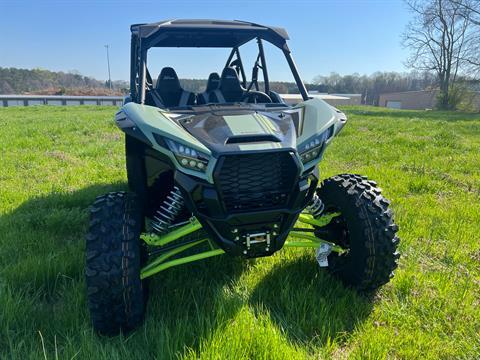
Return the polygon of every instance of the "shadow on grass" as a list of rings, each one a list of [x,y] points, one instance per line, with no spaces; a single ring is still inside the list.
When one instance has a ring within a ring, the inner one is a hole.
[[[0,217],[0,277],[9,291],[9,298],[0,298],[0,307],[7,303],[11,310],[8,318],[0,319],[0,327],[13,336],[12,341],[3,344],[8,354],[8,343],[23,342],[22,346],[36,348],[38,331],[42,332],[48,351],[56,346],[52,341],[60,333],[65,342],[81,344],[86,338],[93,348],[107,348],[113,345],[126,355],[134,355],[130,351],[152,358],[162,354],[167,358],[174,357],[188,348],[197,351],[202,339],[209,336],[234,315],[242,304],[238,299],[230,296],[229,286],[239,277],[247,263],[239,259],[223,256],[170,269],[153,277],[150,289],[150,296],[145,325],[135,333],[110,339],[96,336],[91,326],[86,303],[84,276],[84,240],[88,224],[88,208],[97,196],[112,191],[124,190],[126,183],[98,185],[67,193],[54,193],[28,200],[12,211]]]
[[[291,262],[277,265],[271,271],[258,285],[252,295],[250,301],[256,311],[267,312],[272,319],[291,341],[302,344],[323,345],[334,339],[341,341],[361,323],[367,318],[372,309],[372,300],[359,294],[352,290],[345,287],[323,269],[319,268],[313,256],[304,255]]]
[[[4,278],[16,291],[40,292],[44,298],[55,297],[59,277],[66,279],[77,281],[83,276],[84,242],[88,219],[88,208],[97,196],[106,192],[123,190],[126,186],[123,182],[118,184],[96,185],[72,192],[54,193],[44,196],[31,198],[12,211],[0,217],[0,232],[2,236],[0,243],[0,265],[2,266]]]

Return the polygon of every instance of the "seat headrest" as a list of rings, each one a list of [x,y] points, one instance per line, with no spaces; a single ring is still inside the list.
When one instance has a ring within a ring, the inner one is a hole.
[[[220,75],[219,77],[218,73],[215,72],[210,74],[208,79],[206,88],[206,92],[209,92],[215,90],[219,87],[220,81]]]
[[[158,78],[156,86],[157,90],[158,89],[173,91],[177,91],[181,89],[181,86],[177,75],[174,69],[170,67],[164,67],[161,71]]]
[[[243,91],[238,75],[235,69],[230,67],[226,67],[222,72],[220,83],[220,89],[223,91],[234,91],[236,92]]]

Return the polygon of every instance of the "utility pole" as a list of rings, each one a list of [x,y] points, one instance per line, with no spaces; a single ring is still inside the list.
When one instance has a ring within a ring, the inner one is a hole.
[[[112,84],[110,70],[109,53],[109,45],[104,45],[106,49],[107,57],[108,73],[109,83],[109,87],[111,91],[112,89]]]

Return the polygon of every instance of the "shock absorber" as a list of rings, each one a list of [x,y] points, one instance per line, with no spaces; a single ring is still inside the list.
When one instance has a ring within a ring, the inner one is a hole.
[[[156,233],[161,234],[168,232],[169,228],[184,208],[185,203],[180,191],[178,187],[174,186],[173,190],[171,190],[156,212],[154,216],[152,221],[151,226]]]
[[[307,205],[306,209],[312,216],[317,217],[318,217],[323,213],[324,209],[324,205],[322,201],[319,196],[315,193],[314,194],[312,198],[312,199],[308,205]]]

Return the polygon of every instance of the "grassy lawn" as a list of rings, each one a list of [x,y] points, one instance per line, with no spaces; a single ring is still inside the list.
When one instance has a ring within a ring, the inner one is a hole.
[[[100,194],[125,187],[123,136],[113,123],[114,107],[31,107],[0,109],[0,358],[15,359],[67,359],[172,358],[299,358],[445,358],[480,359],[480,115],[435,112],[403,111],[359,107],[347,108],[349,123],[327,152],[321,167],[322,177],[348,172],[365,174],[378,182],[392,203],[400,229],[402,259],[394,279],[373,298],[365,298],[346,288],[317,266],[311,250],[289,249],[270,257],[249,261],[220,257],[168,270],[153,278],[146,324],[128,337],[100,338],[92,331],[86,305],[83,273],[84,242],[89,204]]]

